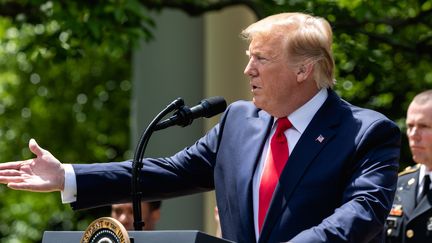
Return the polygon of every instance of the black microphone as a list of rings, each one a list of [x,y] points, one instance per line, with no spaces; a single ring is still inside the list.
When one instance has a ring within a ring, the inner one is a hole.
[[[227,105],[225,99],[222,97],[217,96],[215,97],[211,97],[203,100],[197,105],[191,108],[184,106],[180,107],[174,114],[174,115],[167,119],[158,123],[153,130],[160,130],[171,126],[178,125],[184,127],[190,125],[194,119],[198,118],[203,117],[209,118],[222,112],[225,110]]]

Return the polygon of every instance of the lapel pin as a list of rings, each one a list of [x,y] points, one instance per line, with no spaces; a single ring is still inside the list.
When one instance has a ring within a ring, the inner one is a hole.
[[[325,138],[320,134],[316,139],[315,141],[319,141],[317,142],[322,143]]]

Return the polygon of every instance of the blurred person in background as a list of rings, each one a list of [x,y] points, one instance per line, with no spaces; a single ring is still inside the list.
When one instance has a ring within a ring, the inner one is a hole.
[[[432,171],[432,90],[427,90],[416,95],[410,104],[407,111],[406,125],[407,129],[406,134],[408,138],[413,161],[418,164],[407,168],[399,174],[396,194],[394,200],[390,214],[386,222],[386,243],[419,242],[432,242],[432,194],[430,190]]]
[[[150,202],[141,202],[141,212],[142,220],[145,224],[143,228],[145,230],[155,230],[156,225],[159,220],[161,216],[160,207],[161,209],[161,201],[154,201]],[[133,207],[132,203],[124,203],[122,204],[116,204],[112,205],[111,210],[111,217],[117,220],[122,223],[126,230],[134,230],[134,226],[133,224],[134,220],[133,211]]]

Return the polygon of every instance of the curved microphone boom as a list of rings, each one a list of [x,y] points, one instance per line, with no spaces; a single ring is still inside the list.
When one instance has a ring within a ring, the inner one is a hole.
[[[198,118],[203,117],[209,118],[222,112],[225,110],[227,105],[225,99],[222,97],[217,96],[202,100],[199,104],[191,108],[184,106],[180,107],[174,115],[167,119],[158,123],[153,130],[160,130],[171,126],[178,125],[184,127],[190,125],[194,119]]]
[[[152,134],[157,123],[165,116],[169,113],[180,108],[184,106],[184,102],[182,98],[178,98],[172,102],[157,115],[152,121],[143,133],[138,143],[136,148],[132,165],[132,176],[131,187],[133,207],[134,221],[134,230],[142,230],[144,223],[141,216],[141,198],[142,194],[140,186],[140,171],[143,166],[142,160],[143,160],[145,150],[151,135]]]
[[[197,105],[191,108],[185,106],[182,99],[178,98],[172,102],[155,117],[151,122],[143,133],[136,148],[132,165],[132,179],[131,186],[134,220],[134,230],[141,230],[144,225],[141,215],[141,200],[142,194],[140,186],[140,172],[143,166],[144,153],[151,135],[155,131],[160,130],[175,125],[186,126],[191,124],[193,120],[200,117],[204,117],[208,118],[220,113],[226,109],[226,101],[221,97],[213,97],[203,100]],[[159,123],[161,119],[174,110],[177,110],[171,117]]]

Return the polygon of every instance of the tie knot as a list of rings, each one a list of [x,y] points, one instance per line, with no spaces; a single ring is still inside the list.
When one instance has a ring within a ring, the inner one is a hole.
[[[276,120],[277,124],[276,133],[280,133],[283,132],[288,129],[292,127],[292,125],[290,121],[285,117],[284,118],[280,118]]]

